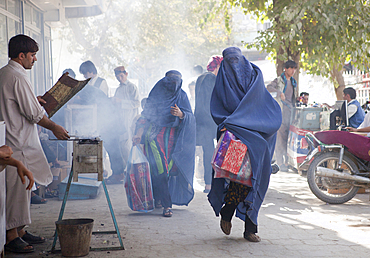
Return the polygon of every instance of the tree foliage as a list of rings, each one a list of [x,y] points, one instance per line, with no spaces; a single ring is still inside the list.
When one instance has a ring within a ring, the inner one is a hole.
[[[103,76],[113,76],[113,69],[118,65],[128,66],[131,76],[135,76],[150,89],[158,78],[163,77],[167,69],[179,69],[184,74],[197,64],[205,65],[211,55],[220,53],[228,41],[228,35],[224,25],[224,19],[222,15],[214,18],[212,22],[207,23],[200,27],[199,14],[204,17],[207,11],[200,8],[196,0],[140,0],[136,1],[122,0],[111,0],[105,13],[99,16],[69,20],[69,26],[62,29],[66,31],[65,35],[70,35],[72,31],[75,38],[71,40],[69,50],[83,53],[85,58],[94,62]]]
[[[256,46],[260,49],[275,55],[277,64],[277,74],[282,73],[282,63],[289,58],[300,63],[301,67],[312,74],[330,76],[336,88],[337,98],[341,98],[341,91],[344,87],[342,72],[345,62],[351,60],[354,65],[361,69],[368,69],[369,65],[370,41],[370,12],[369,1],[363,0],[303,0],[299,1],[281,0],[267,1],[263,0],[220,0],[220,8],[226,5],[242,7],[246,13],[253,13],[263,20],[269,19],[273,25],[268,29],[260,32],[255,42],[248,47]]]

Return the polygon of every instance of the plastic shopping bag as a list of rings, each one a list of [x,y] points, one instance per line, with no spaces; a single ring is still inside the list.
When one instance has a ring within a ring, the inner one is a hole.
[[[152,211],[154,208],[154,202],[151,179],[149,166],[149,162],[141,150],[138,146],[133,146],[130,152],[127,167],[127,173],[125,179],[124,185],[126,190],[127,201],[129,206],[133,211],[148,212]]]
[[[232,181],[243,184],[243,185],[252,186],[251,180],[252,174],[252,170],[247,146],[238,139],[230,132],[226,130],[221,136],[219,140],[213,155],[212,162],[212,166],[215,172],[214,175],[215,178],[226,178]]]

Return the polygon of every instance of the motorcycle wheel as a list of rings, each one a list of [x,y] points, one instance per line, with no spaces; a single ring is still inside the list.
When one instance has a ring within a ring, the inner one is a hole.
[[[352,181],[348,180],[335,179],[326,177],[321,177],[316,174],[316,168],[320,166],[332,169],[338,169],[339,152],[326,152],[321,154],[314,158],[308,169],[307,174],[307,179],[309,186],[311,190],[317,198],[327,203],[332,204],[341,204],[346,202],[350,200],[358,193],[359,187],[353,186]],[[351,171],[358,172],[358,169],[355,163],[348,157],[344,154],[342,164],[343,173],[351,174],[350,170]],[[346,184],[350,187],[341,188],[335,193],[329,191],[332,190],[328,188],[322,183],[326,181],[332,184],[338,183],[339,184]]]

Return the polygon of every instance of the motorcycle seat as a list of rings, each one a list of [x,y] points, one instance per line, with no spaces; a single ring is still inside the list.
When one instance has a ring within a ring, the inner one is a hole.
[[[325,144],[341,144],[347,147],[349,152],[358,157],[365,160],[370,161],[370,138],[360,135],[345,131],[331,130],[327,131],[315,132],[315,137]]]

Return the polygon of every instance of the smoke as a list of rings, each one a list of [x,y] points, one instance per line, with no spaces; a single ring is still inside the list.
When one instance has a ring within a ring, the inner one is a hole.
[[[104,13],[99,16],[70,20],[68,26],[59,30],[61,39],[72,54],[59,53],[60,48],[54,49],[57,61],[69,55],[69,60],[64,59],[63,63],[58,63],[59,70],[56,74],[60,74],[60,70],[65,67],[75,67],[84,61],[91,60],[97,67],[99,75],[108,81],[110,88],[116,88],[118,84],[115,79],[113,69],[120,65],[125,65],[130,75],[129,79],[137,80],[141,97],[145,97],[158,80],[162,78],[166,71],[173,69],[180,71],[185,82],[191,77],[191,70],[194,65],[201,65],[205,68],[207,61],[211,55],[220,53],[226,45],[227,37],[224,31],[224,24],[222,18],[206,25],[201,29],[199,24],[204,15],[200,8],[198,1],[194,0],[177,1],[167,0],[140,0],[136,1],[122,0],[112,0]]]

